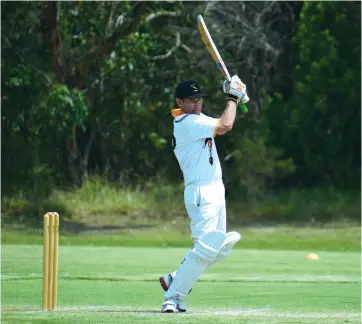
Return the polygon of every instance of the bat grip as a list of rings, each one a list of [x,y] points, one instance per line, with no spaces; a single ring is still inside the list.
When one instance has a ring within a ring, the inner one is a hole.
[[[243,113],[247,113],[248,111],[247,106],[243,103],[242,102],[240,107]],[[249,98],[247,94],[245,94],[244,98],[246,101],[247,103],[249,100]]]
[[[247,106],[246,105],[242,103],[241,106],[240,106],[243,113],[247,113],[248,111]]]

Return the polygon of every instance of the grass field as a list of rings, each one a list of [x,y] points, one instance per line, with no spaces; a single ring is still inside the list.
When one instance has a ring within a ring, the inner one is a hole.
[[[188,309],[187,314],[160,314],[160,306],[163,300],[163,293],[158,282],[158,276],[174,269],[182,259],[187,249],[181,248],[74,246],[61,245],[59,259],[59,277],[58,310],[51,312],[41,312],[42,268],[42,245],[22,245],[2,244],[2,275],[1,279],[2,323],[60,323],[64,324],[87,323],[287,323],[360,323],[361,300],[360,295],[360,252],[338,252],[316,251],[322,258],[318,261],[306,261],[305,256],[310,251],[285,251],[236,249],[228,259],[210,269],[195,286],[187,301]]]
[[[239,231],[244,238],[235,248],[270,250],[309,250],[313,252],[317,250],[336,252],[356,252],[361,250],[361,228],[356,226],[349,226],[340,223],[323,227],[311,226],[263,226],[245,227],[228,225],[229,230]],[[67,245],[117,246],[150,247],[190,247],[190,239],[189,224],[184,221],[174,224],[167,222],[145,226],[121,226],[115,229],[101,230],[93,227],[74,233],[61,230],[60,237],[60,245]],[[40,245],[43,243],[42,228],[32,229],[20,227],[16,229],[12,228],[2,229],[1,238],[1,244],[36,244]]]

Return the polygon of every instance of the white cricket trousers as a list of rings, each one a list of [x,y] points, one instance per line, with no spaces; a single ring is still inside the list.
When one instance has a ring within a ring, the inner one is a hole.
[[[226,214],[225,189],[222,180],[217,182],[197,183],[190,184],[185,187],[184,194],[185,205],[189,216],[191,220],[190,229],[191,227],[191,238],[195,244],[205,233],[216,230],[226,233]],[[210,266],[204,263],[200,263],[193,258],[189,258],[192,248],[186,254],[184,259],[178,269],[172,273],[174,278],[171,285],[165,294],[165,300],[172,297],[177,296],[184,299],[203,272]]]
[[[184,190],[184,199],[187,212],[191,220],[190,228],[191,230],[191,237],[194,242],[198,240],[207,232],[218,230],[222,231],[226,234],[226,213],[225,190],[223,182],[221,181],[207,182],[200,182],[187,185]]]

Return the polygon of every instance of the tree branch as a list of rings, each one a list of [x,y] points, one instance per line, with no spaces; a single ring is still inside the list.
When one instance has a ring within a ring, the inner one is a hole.
[[[34,65],[30,63],[26,63],[25,60],[25,59],[17,49],[15,47],[15,52],[24,65],[26,65],[30,67],[32,69],[37,73],[43,76],[46,81],[47,81],[48,85],[51,85],[53,83],[51,79],[42,71],[34,66]]]
[[[178,31],[176,34],[176,44],[165,54],[152,57],[150,58],[153,60],[159,60],[164,59],[171,56],[174,51],[179,47],[180,47],[181,42],[180,39],[180,34]]]
[[[42,71],[33,65],[34,64],[28,63],[26,62],[24,57],[15,47],[14,50],[16,54],[24,65],[29,66],[32,70],[41,75],[42,75],[49,85],[53,83],[51,79],[47,76],[45,72]],[[8,43],[10,47],[13,47],[10,41],[6,36],[4,41]]]
[[[182,43],[181,46],[182,48],[186,50],[189,54],[193,52],[189,47]]]
[[[105,19],[104,34],[104,38],[106,38],[109,32],[109,27],[111,18],[113,11],[113,2],[111,2],[108,7],[107,9],[108,9],[105,15]]]
[[[60,5],[59,1],[46,1],[42,3],[43,9],[43,15],[42,19],[43,33],[45,37],[47,43],[53,56],[54,62],[54,66],[57,77],[60,82],[65,83],[67,80],[66,69],[63,56],[59,20],[60,19],[59,14]]]
[[[139,26],[142,21],[143,16],[146,5],[146,1],[138,1],[134,6],[133,16],[129,24],[123,24],[114,31],[111,36],[107,37],[101,44],[95,47],[89,52],[77,60],[77,64],[81,61],[86,62],[94,59],[102,55],[108,55],[113,49],[117,41],[128,36],[137,30]]]
[[[145,18],[145,23],[149,23],[152,20],[159,17],[166,16],[172,17],[176,17],[181,15],[181,12],[179,11],[160,11],[152,13]]]
[[[129,24],[120,24],[113,33],[112,35],[104,39],[104,40],[100,45],[95,47],[88,53],[78,59],[76,63],[90,61],[102,55],[108,55],[114,48],[118,40],[125,38],[137,30],[139,26],[142,22],[149,23],[153,20],[160,17],[176,17],[181,15],[181,11],[163,11],[161,10],[150,14],[144,18],[145,10],[145,1],[138,1],[135,5],[132,19]],[[161,59],[170,56],[176,48],[162,56],[154,58],[157,59]],[[191,51],[185,44],[180,44],[176,47],[182,46],[186,51],[191,52]]]
[[[180,36],[180,32],[177,32],[176,35],[176,44],[166,53],[165,54],[152,57],[148,57],[152,60],[161,60],[165,59],[169,57],[180,47],[184,49],[189,53],[193,52],[192,51],[191,49],[181,42]]]

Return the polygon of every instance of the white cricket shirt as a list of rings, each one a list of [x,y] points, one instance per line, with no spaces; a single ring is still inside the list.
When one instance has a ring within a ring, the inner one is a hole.
[[[173,142],[174,152],[184,176],[185,186],[192,183],[214,181],[222,180],[222,172],[220,163],[215,144],[214,137],[216,134],[218,119],[209,117],[201,113],[200,115],[192,114],[183,114],[180,110],[176,109],[172,111],[174,117]]]

